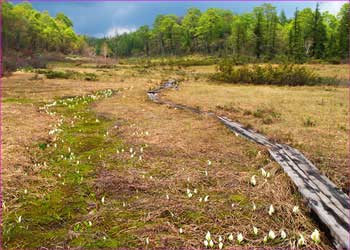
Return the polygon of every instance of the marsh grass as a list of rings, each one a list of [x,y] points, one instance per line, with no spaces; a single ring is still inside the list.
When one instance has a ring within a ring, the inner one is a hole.
[[[26,81],[32,74],[17,73],[5,82],[6,109],[8,114],[5,120],[6,124],[27,124],[21,131],[28,132],[33,123],[23,122],[17,114],[27,112],[26,106],[36,105],[55,96],[72,96],[56,99],[56,104],[45,111],[55,114],[39,113],[50,118],[40,122],[55,125],[62,118],[61,132],[52,136],[42,135],[31,141],[26,152],[30,162],[23,172],[19,172],[18,162],[12,165],[10,171],[18,175],[6,175],[4,219],[4,241],[7,248],[17,249],[32,248],[115,248],[119,247],[156,248],[202,248],[204,236],[209,229],[216,241],[220,235],[227,239],[228,233],[242,232],[246,240],[241,244],[225,241],[225,247],[249,246],[280,247],[290,247],[302,231],[307,237],[318,226],[309,217],[308,211],[290,180],[276,164],[270,160],[264,148],[235,136],[214,119],[155,104],[147,99],[146,91],[159,85],[165,78],[185,78],[179,90],[164,93],[166,98],[206,110],[208,106],[233,118],[243,119],[245,125],[260,129],[269,134],[268,126],[278,126],[284,133],[274,133],[280,138],[289,133],[289,127],[284,126],[285,114],[277,104],[263,106],[258,100],[272,100],[281,105],[281,100],[271,89],[264,91],[264,86],[246,86],[250,89],[235,89],[233,85],[212,85],[202,81],[191,82],[191,69],[166,66],[151,67],[144,71],[140,65],[118,65],[118,69],[104,69],[103,82],[94,83],[75,79],[47,79]],[[81,98],[99,88],[121,88],[122,91],[109,98],[93,99]],[[282,87],[269,86],[279,92],[291,106],[286,108],[307,107]],[[264,236],[271,228],[277,233],[282,227],[288,232],[288,240],[262,241]],[[96,65],[91,64],[89,70],[84,65],[51,67],[55,71],[61,71],[63,67],[80,71],[97,72]],[[322,231],[321,245],[315,245],[308,241],[308,247],[327,248],[330,244]],[[294,113],[289,114],[294,120],[297,116],[298,126],[302,126],[307,113],[296,110],[303,114],[302,119]],[[273,175],[266,182],[260,173],[261,166]],[[325,94],[338,97],[339,88],[329,87]],[[266,212],[270,204],[274,204],[277,213],[271,218]],[[252,175],[257,175],[257,184],[254,188],[248,183]],[[188,187],[193,193],[195,188],[199,191],[191,199],[185,194]],[[14,151],[9,149],[3,155],[8,159],[14,159]],[[294,205],[300,206],[301,213],[296,216],[291,212]],[[269,125],[263,124],[264,117],[271,117],[274,122]],[[261,234],[255,236],[251,230],[254,225],[258,227]],[[21,98],[27,98],[34,103],[18,103]],[[19,133],[12,131],[7,138],[7,142]],[[253,89],[257,92],[254,98],[246,97]],[[305,96],[315,91],[299,89]],[[329,100],[324,97],[322,108],[327,107]],[[304,129],[319,129],[321,124],[317,119],[317,126]],[[32,115],[25,120],[38,120],[37,116]],[[210,196],[208,202],[198,202],[206,196]],[[257,207],[256,211],[251,210],[253,201]],[[130,148],[138,154],[131,157]],[[223,110],[215,109],[216,105],[223,106]],[[209,158],[212,163],[211,167],[206,163]],[[16,222],[21,215],[21,223]],[[179,228],[185,230],[180,235]],[[145,151],[140,154],[141,146]],[[24,187],[29,193],[24,194]],[[149,238],[149,244],[144,243]]]

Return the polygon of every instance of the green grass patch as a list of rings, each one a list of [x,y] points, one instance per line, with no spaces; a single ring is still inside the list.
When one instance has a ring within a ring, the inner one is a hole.
[[[49,113],[54,113],[63,119],[52,132],[56,136],[57,140],[46,142],[34,142],[31,149],[37,162],[49,166],[40,171],[39,176],[44,182],[49,184],[47,188],[34,187],[38,191],[28,190],[27,194],[21,195],[16,202],[16,209],[10,209],[3,213],[3,232],[4,248],[35,248],[44,247],[53,248],[59,245],[63,247],[119,247],[125,245],[135,246],[137,239],[130,231],[119,234],[112,229],[117,225],[109,220],[96,220],[94,215],[100,206],[101,197],[97,197],[94,182],[98,169],[105,164],[114,163],[112,155],[116,148],[125,147],[118,137],[107,137],[106,132],[112,125],[114,121],[104,118],[98,117],[89,108],[90,103],[112,96],[115,92],[109,89],[85,96],[64,98],[46,105],[41,109]],[[141,215],[124,212],[124,215],[119,213],[117,217],[124,216],[137,223]],[[110,210],[101,212],[109,214]]]

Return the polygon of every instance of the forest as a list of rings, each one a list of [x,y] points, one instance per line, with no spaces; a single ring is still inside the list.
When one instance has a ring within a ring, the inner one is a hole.
[[[15,5],[8,2],[2,2],[2,47],[4,68],[9,70],[28,65],[36,66],[44,63],[48,57],[48,53],[54,53],[57,60],[57,54],[82,54],[87,47],[84,36],[76,34],[73,28],[73,23],[67,16],[62,13],[58,13],[55,17],[51,17],[47,11],[41,12],[35,10],[29,2],[23,2]]]
[[[251,13],[237,14],[231,11],[217,8],[211,8],[203,12],[196,8],[190,8],[183,17],[171,14],[167,15],[159,15],[155,18],[153,27],[143,26],[134,32],[118,35],[114,37],[98,39],[94,38],[88,38],[89,44],[96,48],[96,54],[107,54],[112,57],[139,56],[155,56],[186,55],[196,53],[208,55],[226,55],[268,61],[272,60],[281,61],[286,60],[298,62],[304,62],[311,59],[326,60],[336,63],[347,58],[349,54],[350,20],[349,3],[345,3],[337,15],[333,15],[328,12],[321,12],[317,3],[314,10],[307,8],[300,10],[296,9],[293,18],[287,18],[283,10],[278,14],[275,6],[265,3],[255,8]]]
[[[39,56],[46,52],[66,54],[86,54],[116,58],[123,57],[139,57],[176,56],[196,54],[219,56],[231,56],[252,61],[271,61],[280,62],[291,61],[300,63],[312,60],[323,60],[333,63],[339,63],[349,56],[350,18],[349,3],[345,3],[337,15],[333,15],[328,12],[321,12],[317,3],[314,10],[307,8],[300,10],[296,9],[293,18],[287,18],[283,10],[279,14],[273,5],[265,3],[257,7],[250,13],[236,14],[232,11],[216,8],[211,8],[203,12],[196,8],[190,8],[184,16],[169,15],[158,15],[155,19],[152,27],[145,25],[138,28],[135,32],[120,34],[113,37],[97,38],[79,35],[74,32],[72,21],[62,13],[58,13],[55,17],[51,17],[48,12],[40,12],[32,8],[31,4],[27,2],[15,4],[4,2],[2,6],[3,30],[2,28],[4,63],[10,64],[14,56],[18,64],[27,57]]]

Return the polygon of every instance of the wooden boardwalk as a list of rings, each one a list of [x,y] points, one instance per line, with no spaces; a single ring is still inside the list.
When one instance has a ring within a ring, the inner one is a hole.
[[[213,113],[203,112],[197,109],[188,106],[167,101],[161,100],[158,94],[164,89],[173,88],[179,88],[175,80],[170,80],[158,88],[147,92],[150,99],[155,102],[160,104],[164,104],[175,108],[187,110],[197,113],[201,113],[214,116],[234,133],[256,143],[266,146],[272,158],[279,164],[292,180],[312,211],[317,215],[319,219],[329,230],[333,238],[333,242],[336,247],[342,249],[350,249],[350,199],[346,194],[336,187],[336,185],[325,176],[321,174],[317,168],[299,151],[289,146],[272,142],[266,137],[250,129],[245,128],[244,126],[225,117],[218,116]]]

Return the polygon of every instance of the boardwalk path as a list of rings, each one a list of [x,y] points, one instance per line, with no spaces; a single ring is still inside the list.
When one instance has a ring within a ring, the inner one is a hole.
[[[199,114],[204,113],[208,115],[216,117],[220,121],[236,134],[252,141],[266,146],[271,156],[284,170],[292,180],[297,187],[299,191],[307,202],[312,211],[316,214],[322,223],[327,226],[333,238],[334,245],[338,248],[346,249],[350,249],[350,238],[349,234],[350,228],[350,200],[348,196],[336,187],[334,183],[320,173],[318,169],[299,151],[287,145],[279,144],[270,141],[264,136],[250,129],[244,128],[244,126],[225,117],[218,116],[214,113],[204,112],[188,106],[167,101],[160,99],[159,94],[162,90],[170,88],[177,88],[178,86],[175,80],[170,80],[157,88],[147,92],[150,99],[156,103],[163,104],[180,109],[188,110]]]

